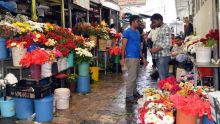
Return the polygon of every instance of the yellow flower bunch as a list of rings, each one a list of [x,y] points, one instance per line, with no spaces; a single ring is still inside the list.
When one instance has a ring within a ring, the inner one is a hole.
[[[19,34],[25,33],[29,31],[32,31],[31,25],[29,23],[21,22],[16,22],[12,24],[13,26],[14,27],[18,29],[19,30],[17,30]]]
[[[101,22],[101,26],[106,27],[107,25],[107,24],[103,19]]]
[[[44,28],[45,28],[46,33],[47,32],[52,30],[56,30],[55,29],[54,25],[50,23],[46,23]]]

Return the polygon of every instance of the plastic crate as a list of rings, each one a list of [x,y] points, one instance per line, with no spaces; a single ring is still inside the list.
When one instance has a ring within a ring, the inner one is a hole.
[[[37,99],[42,98],[51,94],[52,94],[52,83],[44,84],[46,85],[34,84],[36,83],[32,84],[25,85],[24,82],[23,83],[19,83],[16,85],[7,85],[7,95],[10,96],[15,97],[26,98]],[[30,83],[29,80],[28,83]]]

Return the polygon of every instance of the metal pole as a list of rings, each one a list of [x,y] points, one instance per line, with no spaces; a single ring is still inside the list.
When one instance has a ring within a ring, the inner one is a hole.
[[[109,26],[111,23],[112,13],[112,9],[110,7],[109,12]]]
[[[73,29],[71,28],[73,28],[72,23],[72,5],[71,0],[68,0],[68,6],[69,20],[69,28]]]
[[[36,0],[32,0],[32,4],[30,5],[32,5],[31,12],[31,17],[32,21],[37,21],[36,7]]]
[[[65,18],[64,5],[64,0],[61,0],[61,23],[62,27],[66,28],[65,27]]]
[[[100,24],[102,20],[102,7],[100,7]]]
[[[87,10],[87,21],[89,24],[89,10]]]

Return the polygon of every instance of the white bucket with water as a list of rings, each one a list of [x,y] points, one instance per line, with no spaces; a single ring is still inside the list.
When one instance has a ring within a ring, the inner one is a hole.
[[[59,109],[68,109],[69,107],[69,102],[70,94],[70,90],[67,88],[59,88],[55,90],[55,94],[56,104],[56,108]]]
[[[211,47],[197,47],[196,50],[196,62],[201,63],[210,63],[211,59],[211,50],[212,52]]]
[[[13,65],[16,66],[22,66],[18,63],[20,63],[20,61],[26,53],[27,51],[27,49],[25,48],[13,47],[12,50],[12,55]]]

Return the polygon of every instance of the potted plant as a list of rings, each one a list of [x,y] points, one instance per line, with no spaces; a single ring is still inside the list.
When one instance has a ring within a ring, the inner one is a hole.
[[[72,73],[67,75],[69,76],[67,77],[68,81],[68,85],[71,92],[74,93],[76,88],[76,81],[78,76],[77,75],[77,74]]]
[[[202,42],[202,45],[198,47],[197,46],[196,53],[196,62],[206,63],[210,63],[211,59],[211,54],[213,46],[217,45],[216,44],[219,40],[219,32],[216,28],[216,30],[210,30],[208,34],[206,34],[205,38],[200,39],[200,42]]]

